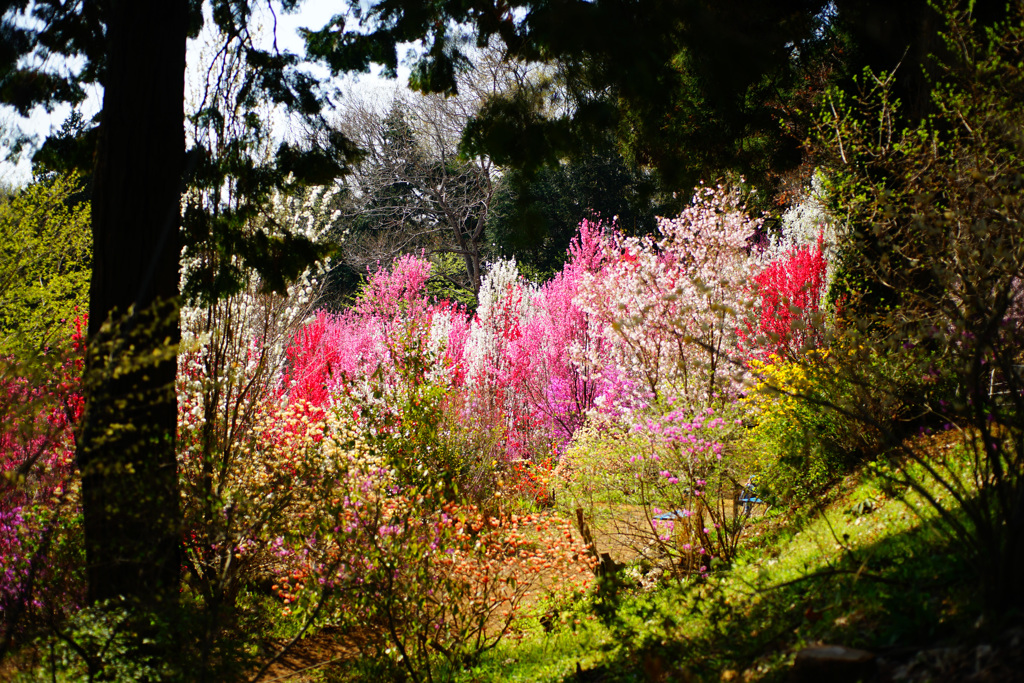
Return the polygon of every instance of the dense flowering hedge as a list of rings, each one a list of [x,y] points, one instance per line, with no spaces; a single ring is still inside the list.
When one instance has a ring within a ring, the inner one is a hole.
[[[431,267],[425,260],[407,255],[372,273],[353,307],[341,315],[321,314],[295,337],[290,352],[288,395],[323,407],[363,382],[363,401],[374,402],[364,389],[370,377],[386,378],[399,373],[409,339],[427,339],[436,381],[441,379],[461,413],[456,419],[468,423],[481,420],[491,426],[503,460],[517,461],[564,446],[593,410],[620,415],[670,398],[697,411],[736,393],[743,360],[788,349],[793,353],[816,343],[826,264],[821,245],[795,247],[768,264],[751,253],[751,238],[761,225],[737,207],[737,198],[721,188],[701,187],[690,206],[676,219],[660,221],[658,237],[626,238],[612,225],[583,221],[561,272],[539,287],[522,280],[513,260],[493,263],[483,283],[474,315],[457,306],[428,300],[425,285]]]

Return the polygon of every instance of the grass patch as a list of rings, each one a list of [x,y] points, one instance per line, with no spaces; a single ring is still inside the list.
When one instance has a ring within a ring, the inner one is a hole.
[[[897,657],[938,642],[960,642],[978,637],[975,624],[980,613],[970,564],[938,526],[935,513],[908,491],[894,491],[867,468],[836,486],[826,502],[787,512],[770,512],[754,521],[744,536],[744,549],[732,566],[702,581],[696,579],[680,587],[668,584],[647,592],[631,586],[606,587],[584,603],[560,606],[544,624],[538,623],[518,642],[508,642],[457,678],[461,681],[574,681],[578,670],[600,681],[707,680],[784,681],[797,651],[811,644],[828,643],[869,649],[883,657]]]

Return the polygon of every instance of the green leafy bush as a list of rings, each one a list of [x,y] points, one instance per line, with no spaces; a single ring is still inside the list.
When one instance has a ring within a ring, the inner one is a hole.
[[[756,387],[742,400],[755,424],[744,437],[744,450],[753,455],[752,470],[757,476],[759,494],[773,503],[808,502],[843,475],[862,453],[871,447],[873,440],[860,424],[843,414],[840,406],[858,399],[869,400],[867,396],[856,396],[855,385],[836,373],[834,355],[824,351],[811,354],[800,361],[751,362],[751,368],[757,379]]]
[[[562,490],[555,497],[575,515],[582,532],[587,526],[599,531],[607,547],[597,547],[594,552],[619,551],[613,561],[637,561],[652,569],[668,562],[656,574],[666,569],[678,579],[688,576],[708,575],[713,564],[728,564],[735,556],[744,521],[735,502],[737,495],[737,461],[730,447],[734,442],[737,421],[727,406],[722,409],[689,410],[681,402],[651,406],[634,414],[630,426],[596,413],[576,436],[563,459]]]
[[[830,198],[852,229],[842,268],[858,276],[864,290],[848,302],[847,335],[885,364],[871,365],[855,355],[840,372],[905,411],[902,419],[946,426],[957,435],[972,464],[966,471],[905,438],[907,432],[872,404],[835,406],[858,424],[881,433],[895,465],[911,462],[916,468],[893,468],[896,484],[920,493],[956,542],[971,557],[991,614],[1024,609],[1024,488],[1024,375],[1021,371],[1024,325],[1024,139],[1020,134],[1020,113],[1024,104],[1024,4],[1010,3],[1004,22],[980,26],[969,3],[938,3],[944,50],[927,65],[936,77],[930,93],[930,117],[907,129],[899,125],[901,105],[893,93],[893,75],[866,72],[856,93],[831,92],[818,128],[819,152],[830,156],[835,172]],[[886,368],[900,368],[908,382],[893,381]],[[936,485],[943,490],[940,496],[928,492]]]
[[[49,345],[64,343],[69,325],[65,322],[86,311],[91,271],[90,211],[88,203],[79,199],[80,181],[74,174],[30,185],[4,200],[0,200],[0,352],[11,352],[20,348],[39,350]]]

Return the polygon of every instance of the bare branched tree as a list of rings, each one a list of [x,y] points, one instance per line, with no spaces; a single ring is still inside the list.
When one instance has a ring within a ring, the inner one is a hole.
[[[485,251],[485,229],[500,172],[488,157],[460,155],[459,143],[466,124],[492,95],[526,86],[539,75],[536,67],[506,60],[499,50],[483,50],[473,69],[460,75],[458,96],[423,95],[395,88],[375,96],[350,92],[336,115],[336,128],[367,152],[362,164],[346,181],[345,203],[341,209],[340,226],[347,232],[343,246],[345,264],[359,271],[387,262],[399,254],[422,251],[435,261],[451,254],[460,260],[465,269],[444,272],[452,285],[478,294]]]

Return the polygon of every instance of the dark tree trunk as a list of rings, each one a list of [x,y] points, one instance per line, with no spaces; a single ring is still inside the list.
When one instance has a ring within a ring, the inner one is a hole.
[[[78,461],[81,469],[89,600],[98,601],[120,597],[144,608],[159,610],[175,602],[179,590],[181,514],[179,505],[175,445],[177,403],[174,389],[179,335],[179,236],[180,196],[184,157],[183,99],[187,17],[186,0],[111,0],[107,6],[107,56],[100,138],[95,167],[93,204],[93,269],[90,294],[89,327],[90,342],[85,379],[86,409],[78,437]]]

